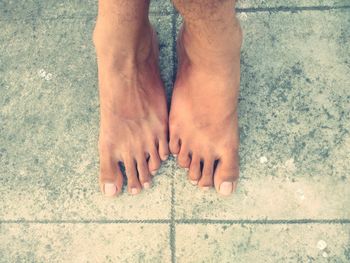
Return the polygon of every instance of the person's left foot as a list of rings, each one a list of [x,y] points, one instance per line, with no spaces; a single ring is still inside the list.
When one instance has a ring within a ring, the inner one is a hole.
[[[237,28],[232,30],[235,34],[232,43],[224,43],[217,47],[218,52],[212,52],[195,45],[194,39],[184,26],[179,35],[178,44],[179,67],[171,105],[170,120],[170,150],[177,158],[180,167],[189,168],[188,176],[192,184],[197,185],[206,190],[215,185],[216,190],[223,195],[229,195],[235,190],[239,173],[239,162],[238,151],[239,145],[238,114],[237,109],[240,78],[240,49],[242,38],[240,27],[237,23]]]

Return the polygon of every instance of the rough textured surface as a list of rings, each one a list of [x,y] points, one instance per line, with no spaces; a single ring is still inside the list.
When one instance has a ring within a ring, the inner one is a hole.
[[[240,17],[245,37],[242,53],[242,80],[240,100],[241,178],[237,194],[228,198],[220,198],[214,191],[202,192],[188,183],[185,171],[177,167],[173,158],[164,163],[151,190],[134,197],[124,193],[117,199],[106,199],[101,196],[97,184],[98,167],[97,142],[99,115],[96,66],[91,38],[97,2],[76,0],[54,1],[31,0],[25,1],[0,1],[0,262],[255,262],[350,262],[350,121],[350,9],[348,0],[279,1],[245,0],[239,1]],[[170,98],[175,65],[174,46],[175,33],[181,21],[167,0],[153,0],[150,18],[157,29],[160,40],[162,76]],[[326,241],[327,247],[322,251],[317,247],[320,240]]]
[[[350,179],[349,175],[350,143],[350,89],[350,56],[350,30],[350,11],[314,11],[298,13],[254,13],[243,17],[239,14],[245,37],[242,53],[242,78],[240,99],[241,175],[241,183],[238,194],[224,200],[214,195],[195,193],[191,206],[185,205],[188,201],[187,194],[193,187],[186,182],[185,171],[178,170],[181,179],[176,181],[176,213],[178,218],[291,218],[350,218]],[[279,25],[283,20],[284,26]]]
[[[118,202],[103,198],[99,192],[97,179],[98,169],[97,141],[98,131],[98,100],[96,68],[93,48],[91,42],[91,33],[93,21],[89,19],[53,20],[52,21],[42,20],[36,22],[34,26],[21,21],[6,22],[1,33],[1,39],[14,39],[5,43],[1,58],[1,85],[2,90],[1,103],[1,145],[0,150],[2,163],[0,167],[1,181],[1,216],[5,219],[22,218],[29,219],[116,218],[162,219],[170,217],[170,184],[172,169],[166,169],[156,178],[154,188],[135,198],[126,194],[122,195]],[[170,17],[153,17],[152,22],[158,26],[161,38],[162,72],[169,86],[172,74],[172,43],[165,37],[171,33]]]
[[[335,226],[331,225],[326,226],[310,225],[275,225],[271,226],[242,224],[243,225],[197,225],[193,226],[187,225],[180,225],[177,229],[177,254],[178,262],[220,262],[224,263],[235,262],[255,262],[259,263],[266,262],[350,262],[350,257],[349,226],[339,225]],[[191,246],[188,246],[186,240],[191,240]],[[318,244],[326,244],[325,249]],[[200,260],[198,260],[198,253],[200,250]]]
[[[120,224],[116,225],[86,224],[57,224],[43,225],[34,224],[30,225],[22,224],[20,225],[12,224],[0,227],[0,234],[7,237],[0,240],[1,254],[0,262],[91,262],[170,262],[170,249],[167,241],[169,237],[168,225]]]

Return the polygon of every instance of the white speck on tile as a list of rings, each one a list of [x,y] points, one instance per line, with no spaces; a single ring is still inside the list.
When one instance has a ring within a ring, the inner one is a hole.
[[[52,79],[52,74],[51,73],[47,73],[45,77],[45,81],[46,79],[48,81]]]
[[[248,18],[246,13],[244,12],[243,12],[238,15],[240,16],[238,16],[241,21],[246,21],[247,19]]]
[[[40,69],[38,72],[38,75],[43,78],[45,78],[46,74],[46,71],[44,69]]]
[[[296,192],[298,197],[301,199],[299,200],[304,200],[305,198],[305,197],[304,193],[302,189],[298,189]]]
[[[296,170],[296,165],[295,167],[294,159],[292,158],[290,159],[289,159],[285,162],[284,166],[285,164],[285,167],[287,170],[292,172]]]
[[[265,156],[261,156],[263,157],[260,157],[260,163],[266,163],[267,162],[267,158]]]
[[[323,257],[327,258],[328,257],[328,253],[327,252],[323,252],[322,255]]]
[[[327,247],[327,243],[323,240],[319,240],[317,243],[317,247],[319,250],[323,250]]]

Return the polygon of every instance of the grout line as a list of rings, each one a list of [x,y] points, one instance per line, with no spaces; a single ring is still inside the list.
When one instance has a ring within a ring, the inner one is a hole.
[[[169,224],[171,220],[167,219],[105,219],[97,220],[93,219],[71,220],[29,220],[19,219],[17,220],[0,220],[0,224]]]
[[[171,214],[171,219],[145,219],[147,220],[140,219],[105,219],[97,220],[93,219],[73,220],[27,220],[23,219],[9,220],[0,220],[0,224],[41,224],[45,225],[54,224],[169,224],[175,226],[175,224],[230,224],[234,225],[247,224],[263,225],[288,224],[350,224],[350,219],[289,219],[258,219],[254,220],[244,219],[229,220],[213,219],[175,219],[175,204],[174,193],[175,195],[174,183],[172,183],[172,187],[171,191],[172,197],[171,201],[172,205]]]
[[[246,13],[256,13],[263,12],[261,13],[267,12],[271,13],[282,12],[291,12],[293,13],[305,11],[324,11],[339,10],[343,10],[350,9],[350,5],[344,5],[340,6],[310,6],[290,7],[286,6],[272,7],[254,7],[240,8],[236,8],[236,12],[239,13],[245,12]],[[64,19],[95,19],[97,14],[77,15],[72,15],[46,16],[41,17],[37,17],[33,20],[39,19],[38,20],[50,21]],[[150,11],[148,15],[161,16],[170,16],[179,13],[175,10],[170,11],[166,10],[161,12],[154,11]],[[0,18],[0,22],[23,21],[25,21],[33,19],[33,15],[21,18]]]
[[[286,6],[272,7],[262,7],[240,8],[236,8],[236,12],[245,12],[249,13],[266,12],[290,12],[295,13],[293,12],[308,11],[326,11],[333,10],[346,9],[350,9],[350,5],[344,5],[342,6],[310,6],[290,7]]]
[[[170,228],[170,235],[169,242],[171,253],[171,263],[176,263],[176,236],[175,205],[175,174],[173,174],[171,182],[171,217],[169,226]],[[172,39],[173,37],[172,46],[172,55],[173,65],[172,80],[173,84],[175,82],[176,74],[176,63],[177,59],[176,50],[176,39],[177,33],[176,35],[177,29],[176,25],[177,19],[177,14],[175,11],[172,15],[172,22],[171,20],[172,28]]]
[[[274,220],[264,219],[249,220],[241,219],[234,220],[208,219],[181,219],[177,220],[174,220],[179,224],[252,224],[263,225],[286,224],[350,224],[350,219],[290,219],[292,220],[284,219],[278,219]]]

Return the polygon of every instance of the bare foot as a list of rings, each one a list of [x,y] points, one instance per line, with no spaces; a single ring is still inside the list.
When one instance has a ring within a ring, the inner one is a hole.
[[[177,156],[178,164],[183,167],[189,168],[188,176],[191,183],[205,189],[215,186],[216,190],[223,195],[229,195],[235,190],[239,173],[239,159],[238,155],[239,143],[238,116],[237,108],[240,79],[240,50],[242,35],[238,22],[235,29],[230,29],[235,35],[230,43],[222,43],[214,49],[210,49],[207,44],[202,44],[200,39],[193,36],[191,32],[184,25],[179,35],[177,48],[179,59],[178,72],[173,94],[170,116],[170,151]]]
[[[168,120],[165,91],[159,75],[158,62],[158,47],[156,35],[149,24],[140,29],[141,34],[131,42],[118,32],[112,32],[104,21],[98,21],[94,33],[94,42],[96,49],[98,63],[100,104],[100,130],[99,143],[100,165],[100,183],[101,191],[107,196],[114,196],[120,193],[123,183],[123,177],[119,163],[124,164],[128,182],[128,193],[137,194],[143,188],[149,188],[151,184],[151,175],[156,173],[162,160],[166,160],[168,156],[167,131]]]

